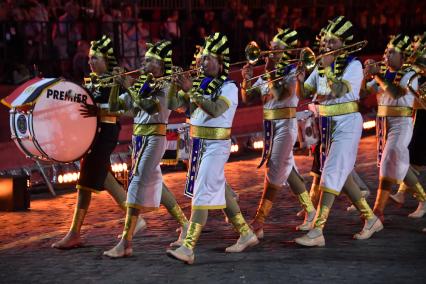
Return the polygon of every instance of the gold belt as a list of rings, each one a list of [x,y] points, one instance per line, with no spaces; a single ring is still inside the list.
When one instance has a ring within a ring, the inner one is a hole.
[[[378,108],[377,117],[408,117],[412,116],[413,112],[413,109],[409,107],[397,106],[393,106],[379,105]]]
[[[231,132],[231,128],[206,127],[201,126],[197,126],[191,125],[190,128],[190,136],[204,139],[215,140],[225,140],[230,139]]]
[[[294,107],[284,107],[286,108],[270,109],[264,109],[263,112],[263,116],[265,120],[287,119],[288,119],[297,117],[296,116],[296,108]]]
[[[100,119],[101,122],[104,123],[116,124],[118,120],[116,116],[101,116]]]
[[[351,102],[342,103],[330,105],[319,105],[319,114],[322,116],[335,116],[353,113],[358,111],[358,103],[353,101]]]
[[[154,135],[165,136],[167,128],[166,124],[134,124],[133,127],[133,135],[141,135],[145,136]]]

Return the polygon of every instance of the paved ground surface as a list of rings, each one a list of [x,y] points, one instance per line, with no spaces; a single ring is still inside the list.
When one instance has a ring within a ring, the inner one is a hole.
[[[104,193],[93,197],[91,207],[83,229],[85,244],[84,248],[68,251],[61,251],[50,248],[51,243],[62,237],[68,229],[76,198],[75,191],[62,191],[58,197],[52,198],[45,194],[32,195],[31,211],[26,212],[0,212],[0,283],[35,282],[87,283],[96,282],[119,283],[233,283],[276,283],[280,282],[303,283],[325,282],[332,283],[426,283],[425,276],[426,251],[425,247],[426,235],[420,231],[426,225],[426,218],[414,220],[406,217],[418,204],[410,197],[402,209],[388,204],[385,229],[367,241],[355,241],[351,236],[362,228],[362,223],[356,214],[346,213],[346,207],[350,204],[345,196],[341,196],[335,204],[325,231],[326,248],[303,248],[296,246],[293,239],[302,234],[293,230],[302,220],[295,216],[300,207],[287,188],[275,204],[265,229],[265,240],[256,247],[240,254],[225,254],[224,249],[238,238],[229,224],[225,224],[221,211],[211,213],[196,250],[196,263],[192,266],[185,265],[168,258],[165,253],[168,244],[176,238],[176,224],[163,208],[158,212],[145,214],[149,228],[134,238],[134,256],[126,259],[111,260],[102,256],[103,251],[115,245],[117,236],[122,230],[123,214],[108,195]],[[229,182],[240,195],[240,205],[245,216],[250,220],[254,214],[262,191],[263,171],[255,169],[260,157],[252,155],[235,159],[226,166],[226,174]],[[368,202],[373,205],[377,184],[377,169],[375,165],[375,148],[374,137],[366,137],[361,142],[357,171],[373,190]],[[182,193],[185,172],[170,172],[165,174],[165,180],[189,216],[190,202]],[[308,173],[312,159],[306,156],[296,156],[297,164],[310,186]],[[421,181],[426,184],[425,173]]]

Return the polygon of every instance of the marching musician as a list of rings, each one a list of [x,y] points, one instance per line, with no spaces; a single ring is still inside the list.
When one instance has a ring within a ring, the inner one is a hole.
[[[167,99],[171,84],[166,80],[156,80],[156,78],[172,75],[172,45],[170,41],[160,41],[150,46],[144,57],[144,72],[128,91],[119,97],[115,95],[110,102],[110,110],[118,112],[123,111],[132,113],[134,117],[132,144],[132,166],[126,204],[127,212],[123,233],[119,242],[114,248],[104,252],[107,257],[118,258],[132,255],[132,240],[139,213],[158,209],[160,204],[164,205],[168,211],[181,226],[181,238],[176,242],[181,243],[183,235],[188,227],[188,221],[172,192],[170,192],[164,183],[160,166],[160,162],[166,149],[166,129],[170,112]],[[124,78],[117,79],[129,87]]]
[[[384,210],[393,185],[403,183],[416,195],[423,206],[426,199],[426,195],[422,186],[419,182],[414,170],[410,166],[410,159],[408,147],[412,137],[413,131],[413,109],[415,96],[407,87],[408,80],[415,74],[410,65],[405,62],[411,51],[411,44],[409,36],[403,34],[399,34],[391,39],[387,46],[384,56],[384,61],[386,65],[382,70],[373,64],[373,61],[368,61],[365,73],[367,78],[373,78],[371,82],[367,83],[367,87],[379,93],[377,97],[378,105],[376,131],[378,147],[378,166],[380,167],[379,180],[379,185],[374,207],[374,211],[383,221],[384,215]],[[414,90],[417,90],[418,78],[414,78],[411,85]]]
[[[264,105],[263,113],[264,119],[264,149],[261,162],[259,167],[266,163],[265,177],[263,194],[254,219],[251,224],[258,238],[263,238],[263,228],[265,220],[269,214],[277,194],[284,188],[284,183],[288,182],[292,191],[297,197],[305,212],[305,222],[296,228],[302,230],[310,230],[314,220],[316,212],[305,186],[303,178],[299,174],[296,169],[293,153],[293,147],[297,139],[298,132],[296,114],[296,108],[299,100],[295,88],[294,80],[297,64],[288,64],[291,53],[285,51],[281,53],[276,52],[266,59],[265,71],[267,75],[261,76],[252,86],[251,81],[253,70],[252,64],[246,64],[242,71],[243,82],[242,87],[242,97],[244,102],[249,102],[260,95]],[[293,48],[298,45],[297,31],[287,28],[280,29],[271,42],[272,51]]]
[[[225,252],[239,252],[258,243],[258,239],[244,219],[237,203],[230,190],[225,186],[226,182],[224,171],[224,167],[230,155],[231,142],[230,135],[232,123],[238,103],[238,90],[234,82],[227,79],[229,70],[229,50],[227,37],[220,33],[216,33],[206,39],[202,53],[203,80],[193,85],[189,78],[183,76],[177,79],[177,86],[185,91],[174,97],[173,107],[177,108],[186,105],[190,108],[191,114],[190,122],[191,150],[190,166],[188,171],[185,194],[192,197],[192,212],[189,227],[182,245],[175,250],[167,250],[168,255],[189,264],[194,263],[194,248],[201,234],[202,229],[207,220],[209,210],[220,209],[224,210],[228,218],[240,236],[235,244],[227,248]]]
[[[424,147],[426,140],[426,135],[424,131],[426,124],[426,110],[421,107],[419,103],[415,100],[414,107],[415,114],[414,122],[413,135],[410,143],[408,147],[410,159],[410,164],[414,172],[420,171],[426,164],[426,147]],[[425,85],[426,79],[424,75],[426,71],[426,32],[422,35],[419,35],[413,44],[413,48],[415,51],[415,56],[416,58],[413,65],[413,70],[419,75],[418,80],[419,86]],[[412,194],[415,193],[404,183],[402,183],[399,188],[397,193],[390,196],[392,200],[401,205],[404,203],[405,197],[405,193],[408,192]],[[421,195],[414,194],[415,198],[420,202],[416,210],[408,215],[410,218],[422,218],[426,212],[426,205]],[[423,88],[419,87],[419,91]],[[415,69],[417,66],[418,70]]]
[[[126,193],[122,185],[116,180],[111,172],[110,156],[114,149],[118,141],[120,126],[117,117],[108,113],[108,102],[111,96],[120,92],[119,86],[105,86],[100,83],[100,79],[110,76],[118,66],[114,54],[112,42],[108,37],[104,36],[99,40],[92,42],[89,54],[89,65],[92,72],[90,78],[85,79],[85,86],[93,96],[97,106],[86,105],[82,112],[85,116],[99,116],[100,126],[100,130],[90,151],[84,157],[80,165],[80,176],[76,187],[78,191],[77,203],[75,209],[71,226],[65,237],[59,241],[52,244],[52,248],[65,249],[69,249],[78,247],[82,245],[80,234],[81,227],[90,204],[92,192],[98,193],[105,188],[124,211],[125,209]],[[137,222],[135,233],[146,226],[144,219],[139,216]]]
[[[361,63],[344,52],[340,54],[336,52],[321,58],[320,66],[315,68],[303,85],[304,73],[299,75],[301,94],[316,93],[320,104],[319,108],[321,136],[321,151],[320,161],[322,170],[320,184],[321,195],[317,211],[318,211],[314,226],[306,235],[295,239],[296,243],[305,246],[325,246],[323,230],[335,199],[343,190],[361,213],[365,221],[362,231],[353,236],[357,239],[368,239],[376,232],[383,228],[381,221],[373,213],[370,207],[361,194],[359,187],[353,180],[351,173],[354,167],[359,143],[362,131],[362,118],[358,110],[359,93],[363,76]],[[346,45],[347,41],[353,40],[353,24],[343,16],[339,16],[329,23],[325,31],[324,40],[324,46],[326,51],[336,50]]]

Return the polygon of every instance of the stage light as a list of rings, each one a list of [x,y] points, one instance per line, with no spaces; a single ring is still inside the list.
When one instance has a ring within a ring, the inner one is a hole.
[[[374,120],[369,120],[371,121],[367,121],[363,123],[363,128],[364,130],[368,130],[376,127],[376,121]]]
[[[260,141],[255,141],[253,144],[253,148],[256,149],[263,149],[264,145],[263,144],[263,140],[258,140]]]
[[[58,182],[61,184],[64,182],[63,175],[59,175],[58,178]]]
[[[239,147],[238,144],[234,144],[232,145],[231,146],[231,153],[235,153],[239,151]]]

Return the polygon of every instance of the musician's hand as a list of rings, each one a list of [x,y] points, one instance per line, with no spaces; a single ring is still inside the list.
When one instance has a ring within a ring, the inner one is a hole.
[[[303,63],[300,62],[297,67],[295,76],[297,79],[298,80],[303,83],[305,79],[306,75],[306,69]]]
[[[193,82],[192,81],[189,76],[181,75],[176,77],[176,82],[180,89],[181,89],[185,92],[187,92],[191,90]]]
[[[275,69],[276,63],[276,62],[273,57],[266,57],[265,60],[266,64],[265,65],[265,71],[268,72],[273,71]]]
[[[378,74],[380,71],[378,64],[373,64],[376,62],[372,59],[367,59],[364,63],[365,69],[364,67],[363,73],[364,71],[364,77],[367,79],[373,79],[374,75]]]
[[[243,80],[248,80],[252,78],[253,76],[253,68],[251,64],[247,63],[247,64],[243,66],[242,70],[242,74]]]
[[[96,105],[96,104],[91,105],[87,104],[80,104],[80,108],[81,107],[79,110],[80,114],[85,118],[92,117],[96,117],[98,113],[98,109]]]

